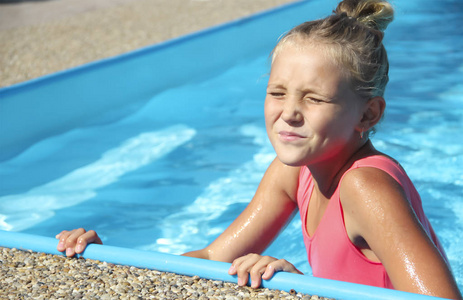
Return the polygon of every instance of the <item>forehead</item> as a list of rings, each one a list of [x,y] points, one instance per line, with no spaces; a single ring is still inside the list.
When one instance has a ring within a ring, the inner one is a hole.
[[[331,98],[338,98],[341,94],[350,93],[350,82],[343,69],[327,52],[325,45],[319,45],[311,43],[286,43],[276,54],[272,64],[269,81],[269,87],[274,86],[279,86],[300,91],[312,91]]]
[[[297,49],[301,51],[308,50],[314,50],[318,51],[321,56],[327,61],[337,66],[342,72],[346,79],[350,78],[350,73],[347,68],[343,65],[341,57],[342,57],[342,50],[339,45],[330,42],[322,38],[315,36],[305,36],[301,34],[296,33],[291,35],[284,37],[276,46],[272,52],[272,58],[271,62],[272,66],[275,60],[279,55],[282,51],[288,48]]]
[[[271,71],[270,75],[274,77],[277,75],[281,76],[287,73],[290,75],[295,72],[299,72],[299,75],[310,76],[326,76],[344,78],[344,71],[339,65],[327,52],[326,46],[312,43],[304,42],[302,43],[286,42],[275,53],[273,58]]]

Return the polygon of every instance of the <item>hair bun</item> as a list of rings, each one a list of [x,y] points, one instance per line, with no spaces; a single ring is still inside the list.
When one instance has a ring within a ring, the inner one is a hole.
[[[371,28],[384,32],[389,24],[393,21],[394,15],[394,11],[392,5],[388,2],[384,0],[345,0],[340,2],[335,11],[334,11],[337,15],[341,15],[345,14],[349,17],[357,19],[361,23]]]

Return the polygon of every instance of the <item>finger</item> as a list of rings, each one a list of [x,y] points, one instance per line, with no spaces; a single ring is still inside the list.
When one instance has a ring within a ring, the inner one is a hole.
[[[75,255],[75,247],[77,243],[78,238],[84,234],[86,232],[85,229],[81,228],[73,230],[72,230],[70,236],[69,234],[65,240],[65,246],[66,256],[71,257]]]
[[[262,279],[267,280],[271,279],[276,271],[273,265],[271,264],[270,264],[266,267],[265,271],[262,275]]]
[[[59,239],[59,241],[57,246],[57,250],[61,252],[65,251],[66,247],[66,240],[72,232],[64,230],[59,234],[55,237]]]
[[[62,235],[68,232],[69,231],[64,230],[62,231],[54,237],[57,239],[60,239],[61,235]]]
[[[272,276],[273,278],[274,273],[280,271],[285,271],[290,272],[293,266],[288,262],[286,260],[280,259],[268,264],[264,273],[261,277],[265,280],[269,280]]]
[[[84,251],[88,244],[93,243],[102,244],[102,242],[98,235],[97,235],[95,231],[91,230],[78,237],[76,246],[75,247],[75,253],[81,253]]]
[[[239,268],[244,266],[243,263],[244,263],[255,255],[256,254],[247,254],[247,255],[237,258],[233,261],[231,266],[229,270],[231,276],[232,275],[236,275],[238,272],[238,270]]]
[[[239,258],[234,261],[232,265],[236,271],[236,273],[238,277],[238,285],[240,286],[244,286],[248,283],[249,279],[249,273],[251,269],[260,258],[260,255],[254,254],[249,254],[247,255]]]
[[[267,266],[271,263],[275,261],[276,261],[276,259],[272,257],[266,256],[262,256],[259,261],[255,263],[250,272],[251,283],[251,287],[253,288],[257,288],[261,286],[262,282],[262,277],[263,273],[267,270]]]
[[[294,265],[283,259],[281,259],[273,262],[267,265],[265,272],[262,275],[262,279],[267,280],[268,280],[273,276],[275,272],[282,271],[294,273],[299,274],[304,274],[294,267]]]
[[[246,256],[243,256],[238,258],[233,261],[231,266],[228,271],[230,275],[237,275],[238,270],[237,269],[240,264],[246,259]]]
[[[229,269],[228,272],[229,275],[236,275],[237,273],[237,271],[233,264],[232,264]]]

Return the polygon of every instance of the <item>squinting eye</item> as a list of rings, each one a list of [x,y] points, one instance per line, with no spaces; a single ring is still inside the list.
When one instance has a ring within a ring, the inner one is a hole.
[[[321,103],[324,101],[314,98],[308,98],[307,100],[314,103]]]
[[[276,98],[280,98],[284,96],[284,93],[274,92],[269,93],[270,95]]]

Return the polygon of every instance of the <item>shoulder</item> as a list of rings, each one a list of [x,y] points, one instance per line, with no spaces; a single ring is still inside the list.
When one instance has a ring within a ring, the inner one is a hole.
[[[357,160],[354,164],[343,176],[340,183],[340,192],[346,202],[359,201],[375,199],[379,200],[384,199],[389,195],[393,196],[397,199],[407,199],[407,195],[406,191],[409,180],[405,172],[398,162],[392,158],[384,155],[374,155]],[[350,203],[344,203],[347,205]]]
[[[377,232],[383,232],[383,237],[396,235],[401,229],[419,226],[419,222],[407,196],[402,187],[395,179],[385,172],[379,169],[371,167],[361,167],[350,171],[346,173],[341,183],[340,192],[340,198],[346,223],[346,229],[351,237],[360,236],[366,240],[377,239]]]
[[[417,230],[420,226],[415,214],[400,184],[387,173],[379,169],[371,167],[362,167],[348,171],[341,182],[340,193],[340,200],[344,217],[344,222],[346,231],[351,241],[358,246],[355,241],[365,241],[358,245],[363,245],[364,248],[369,249],[375,254],[376,258],[382,261],[385,249],[389,249],[387,244],[407,238],[403,233]]]
[[[374,213],[373,208],[384,210],[393,210],[399,207],[405,208],[410,206],[409,202],[402,186],[390,175],[386,172],[378,168],[372,167],[360,167],[349,171],[345,174],[340,184],[340,194],[341,202],[344,208],[354,209],[361,211],[365,214]]]
[[[344,215],[346,230],[351,240],[360,237],[368,243],[373,251],[384,248],[386,243],[390,242],[392,237],[399,240],[407,237],[403,236],[404,232],[415,232],[421,235],[420,223],[401,185],[387,173],[379,169],[370,167],[361,167],[363,168],[354,169],[346,173],[341,183],[340,192],[340,199]]]

